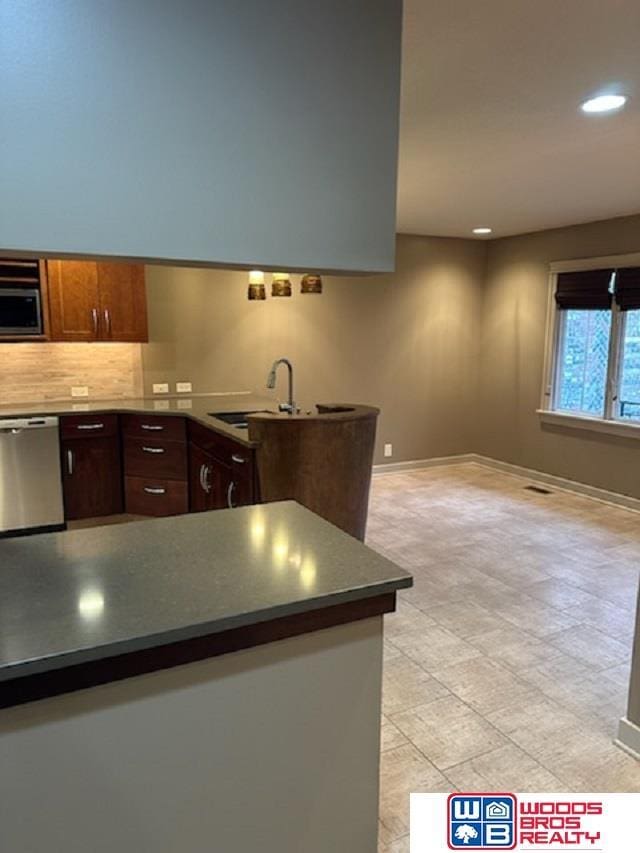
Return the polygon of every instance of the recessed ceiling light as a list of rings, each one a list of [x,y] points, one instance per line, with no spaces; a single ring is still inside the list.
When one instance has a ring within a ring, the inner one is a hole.
[[[487,235],[492,233],[492,229],[488,227],[478,227],[473,229],[473,234],[480,235]]]
[[[627,101],[627,97],[619,94],[609,94],[599,96],[589,99],[582,103],[581,108],[584,113],[602,113],[617,110],[623,107]]]

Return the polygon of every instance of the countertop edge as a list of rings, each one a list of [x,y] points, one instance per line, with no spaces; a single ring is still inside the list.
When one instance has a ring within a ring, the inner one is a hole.
[[[111,645],[109,654],[98,659],[79,661],[77,655],[65,655],[60,667],[20,675],[14,671],[10,679],[3,682],[0,694],[0,708],[4,709],[141,676],[288,639],[314,632],[384,615],[396,609],[396,589],[411,586],[412,578],[406,577],[365,588],[367,595],[362,595],[362,590],[355,590],[347,594],[327,597],[330,603],[323,606],[276,616],[270,611],[270,617],[244,625],[222,628],[215,632],[207,632],[205,626],[197,626],[205,632],[191,637],[176,638],[177,631],[165,635],[165,642],[151,646],[116,650]],[[51,659],[40,659],[42,663]]]
[[[38,403],[24,403],[31,411],[20,410],[20,403],[15,406],[0,406],[0,419],[7,418],[69,417],[95,414],[124,416],[129,415],[150,415],[162,417],[178,417],[185,418],[251,449],[256,449],[261,443],[251,438],[248,430],[240,430],[222,421],[218,421],[211,415],[199,415],[188,408],[180,409],[164,409],[155,405],[164,399],[168,401],[181,401],[187,398],[177,397],[170,397],[159,400],[149,399],[149,406],[127,405],[128,397],[117,400],[104,400],[104,407],[101,400],[93,400],[88,403],[89,408],[81,408],[82,404],[61,400],[43,404],[43,409],[38,409]],[[325,407],[349,407],[349,411],[329,411],[316,414],[297,414],[292,416],[276,412],[251,411],[251,405],[247,410],[248,416],[256,423],[273,422],[286,423],[341,422],[378,417],[380,409],[374,407],[358,404],[316,404]],[[252,398],[251,394],[229,394],[238,398],[239,411],[247,408],[240,403],[243,397]],[[193,395],[193,399],[202,400],[210,398],[208,394]],[[211,394],[211,402],[221,399],[221,395]],[[128,398],[134,403],[143,398]]]
[[[247,613],[235,614],[212,621],[183,626],[159,633],[125,639],[100,646],[90,647],[19,662],[0,668],[0,684],[21,678],[68,668],[80,664],[88,664],[109,659],[120,655],[160,648],[176,643],[213,635],[236,629],[248,628],[290,616],[298,616],[344,604],[361,601],[390,593],[394,594],[397,590],[411,587],[413,583],[412,576],[406,577],[315,598],[306,599]]]

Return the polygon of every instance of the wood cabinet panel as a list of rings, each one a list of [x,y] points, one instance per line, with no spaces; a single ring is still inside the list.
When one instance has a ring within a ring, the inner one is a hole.
[[[186,481],[188,477],[187,448],[184,443],[145,438],[137,438],[126,436],[124,440],[124,468],[125,476],[150,477]]]
[[[102,414],[98,413],[94,415],[73,415],[65,416],[60,419],[60,431],[62,439],[86,438],[102,436],[118,436],[118,416],[114,414]]]
[[[91,261],[76,261],[48,260],[47,265],[47,277],[48,283],[50,338],[54,341],[70,341],[91,342],[99,339],[100,333],[98,282],[96,263]]]
[[[143,342],[148,341],[146,296],[143,264],[107,263],[91,261],[72,261],[55,259],[47,261],[47,271],[49,302],[50,336],[53,341],[102,341]]]
[[[147,313],[144,266],[137,264],[99,262],[97,266],[97,272],[102,339],[124,342],[148,342]]]
[[[190,512],[198,512],[219,509],[225,506],[225,497],[221,467],[212,456],[204,451],[195,444],[191,444],[189,450],[190,461],[189,468]]]
[[[112,515],[123,511],[122,477],[119,440],[118,436],[101,436],[81,439],[76,438],[63,440],[61,446],[62,454],[63,487],[65,518],[71,520]]]
[[[188,434],[192,447],[198,447],[210,457],[216,480],[219,484],[219,496],[216,508],[254,504],[258,499],[258,490],[256,480],[255,451],[228,437],[207,428],[193,421],[187,421]]]
[[[150,478],[125,476],[125,508],[128,513],[155,516],[167,516],[187,513],[189,509],[189,502],[188,485],[186,481],[165,480],[157,478]]]
[[[122,433],[126,436],[145,438],[153,437],[165,440],[180,441],[186,441],[186,427],[184,418],[170,415],[145,415],[132,414],[130,415],[121,415]]]
[[[253,478],[236,469],[232,469],[231,477],[232,487],[227,486],[227,494],[226,492],[227,505],[233,507],[250,505],[255,502],[253,480]]]

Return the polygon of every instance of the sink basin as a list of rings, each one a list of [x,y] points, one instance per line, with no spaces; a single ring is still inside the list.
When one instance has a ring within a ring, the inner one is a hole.
[[[219,412],[207,413],[212,417],[232,426],[240,429],[247,428],[248,426],[247,416],[253,414],[260,413],[266,410],[257,410],[259,411],[227,412]]]

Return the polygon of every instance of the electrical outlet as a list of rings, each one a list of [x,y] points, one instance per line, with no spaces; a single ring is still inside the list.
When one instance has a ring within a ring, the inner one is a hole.
[[[153,394],[160,394],[169,393],[169,387],[168,383],[153,383]]]
[[[180,410],[188,409],[192,409],[193,404],[191,399],[177,399],[177,408]]]
[[[170,400],[159,400],[154,402],[153,406],[155,411],[164,410],[169,410],[170,406]]]
[[[393,448],[391,443],[386,443],[384,446],[384,457],[392,457],[393,453]]]
[[[192,382],[176,382],[176,393],[192,393]]]
[[[71,386],[71,397],[89,397],[89,390],[88,386]]]

